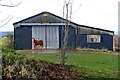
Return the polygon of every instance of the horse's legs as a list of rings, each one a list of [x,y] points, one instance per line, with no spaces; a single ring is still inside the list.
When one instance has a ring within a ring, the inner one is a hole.
[[[40,44],[40,49],[42,52],[42,46]]]
[[[34,50],[36,47],[36,45],[34,45]]]

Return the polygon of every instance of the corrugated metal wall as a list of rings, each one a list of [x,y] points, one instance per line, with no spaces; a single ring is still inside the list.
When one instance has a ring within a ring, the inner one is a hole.
[[[99,43],[88,43],[87,40],[87,35],[85,34],[80,34],[76,36],[76,47],[88,48],[99,49],[104,49],[105,48],[106,49],[113,50],[112,41],[112,36],[107,34],[101,34],[101,42]]]
[[[67,48],[75,48],[75,40],[76,42],[75,38],[76,36],[75,32],[75,28],[71,26],[69,26],[68,33],[67,46]],[[59,33],[60,38],[59,36],[60,43],[59,47],[60,46],[61,49],[63,46],[63,33],[62,35],[63,31],[62,33],[63,29],[62,31],[62,26],[59,27],[60,35]]]
[[[59,27],[57,26],[52,26],[48,25],[50,26],[46,25],[48,26],[32,26],[32,38],[34,38],[38,40],[39,39],[43,40],[43,48],[50,49],[55,49],[59,48]],[[33,46],[32,44],[32,48],[33,50]],[[37,48],[39,48],[38,46]]]
[[[21,49],[31,49],[32,48],[31,44],[32,46],[32,40],[31,42],[32,36],[32,32],[31,34],[32,30],[32,27],[30,26],[20,26],[22,27],[18,27],[14,29],[14,35],[15,45],[15,49],[18,49],[16,50]]]
[[[69,26],[68,33],[68,40],[67,47],[70,48],[75,48],[75,39],[76,35],[75,32],[75,28],[71,26]]]
[[[76,28],[77,34],[106,34],[113,35],[113,33],[106,31],[94,29],[90,28],[86,28],[81,26],[79,26]]]
[[[36,39],[40,39],[43,40],[44,46],[43,44],[43,48],[52,49],[57,49],[62,47],[63,35],[61,34],[62,32],[62,26],[56,26],[48,25],[50,26],[46,25],[48,26],[23,26],[15,28],[15,32],[14,36],[15,42],[15,49],[33,49],[32,42],[32,37]],[[68,42],[67,47],[70,48],[81,47],[92,48],[97,49],[106,48],[110,50],[114,49],[113,48],[112,41],[112,36],[108,34],[101,34],[101,42],[99,43],[88,43],[87,40],[87,34],[75,34],[75,28],[71,27],[69,27],[68,36]],[[39,47],[40,46],[36,47],[39,48]]]

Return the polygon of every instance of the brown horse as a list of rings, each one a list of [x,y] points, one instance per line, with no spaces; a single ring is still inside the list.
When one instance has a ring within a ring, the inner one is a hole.
[[[41,51],[43,47],[43,41],[41,40],[35,40],[35,38],[32,38],[32,44],[34,45],[34,49],[35,49],[37,45],[41,45],[40,46]]]

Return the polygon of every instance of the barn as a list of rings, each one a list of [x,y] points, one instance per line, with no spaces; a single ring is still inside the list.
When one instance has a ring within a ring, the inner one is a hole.
[[[15,49],[20,50],[18,49],[23,50],[28,49],[32,49],[34,48],[32,42],[32,38],[43,40],[43,48],[46,49],[58,49],[62,48],[63,36],[64,36],[63,31],[63,27],[64,29],[65,23],[63,22],[68,21],[69,23],[68,33],[67,48],[79,48],[77,47],[84,48],[89,48],[98,49],[102,49],[102,48],[110,50],[114,50],[114,32],[109,30],[106,30],[98,28],[88,26],[84,25],[81,25],[67,20],[63,18],[49,12],[43,12],[38,14],[22,20],[18,22],[13,23],[14,27],[14,33]]]

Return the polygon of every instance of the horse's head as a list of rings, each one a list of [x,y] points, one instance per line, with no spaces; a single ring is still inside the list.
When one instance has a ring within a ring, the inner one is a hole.
[[[36,41],[35,40],[35,38],[32,38],[32,42]]]
[[[34,39],[36,38],[31,38]]]

